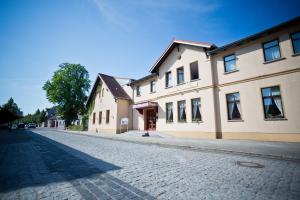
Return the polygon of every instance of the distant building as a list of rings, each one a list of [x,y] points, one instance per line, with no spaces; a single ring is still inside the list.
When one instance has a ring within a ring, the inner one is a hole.
[[[59,116],[57,114],[55,107],[51,107],[53,108],[46,108],[46,119],[47,117],[46,124],[45,122],[46,127],[52,128],[56,128],[63,129],[65,128],[65,120],[64,120]]]
[[[86,105],[89,107],[89,130],[96,132],[110,132],[117,133],[125,131],[125,127],[120,122],[124,117],[129,119],[129,129],[142,130],[154,130],[178,137],[197,138],[249,139],[258,140],[300,142],[300,125],[298,115],[300,111],[300,16],[294,19],[229,44],[219,47],[207,42],[198,42],[179,40],[172,41],[150,70],[150,74],[137,80],[123,79],[123,83],[115,77],[102,74],[98,75]]]

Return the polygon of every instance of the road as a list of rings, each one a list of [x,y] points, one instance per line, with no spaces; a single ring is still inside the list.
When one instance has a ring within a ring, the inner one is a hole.
[[[231,199],[300,199],[300,163],[298,162],[230,154],[198,151],[176,148],[168,148],[155,145],[140,144],[74,134],[59,132],[49,129],[36,129],[28,130],[8,132],[0,131],[0,199]],[[258,163],[257,168],[253,163]]]

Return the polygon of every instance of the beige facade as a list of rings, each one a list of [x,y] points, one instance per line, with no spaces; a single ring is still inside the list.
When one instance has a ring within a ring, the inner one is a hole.
[[[212,44],[177,40],[173,41],[151,69],[150,75],[122,86],[131,99],[116,100],[115,104],[109,103],[113,97],[107,96],[107,100],[96,99],[94,112],[96,112],[109,106],[115,115],[111,116],[113,123],[106,127],[97,129],[98,131],[117,130],[120,126],[120,118],[128,117],[130,122],[129,129],[146,130],[155,130],[178,137],[199,138],[247,139],[277,141],[300,142],[300,126],[298,114],[300,110],[300,55],[295,46],[297,41],[292,39],[300,30],[300,19],[296,18],[290,21],[233,43],[218,48]],[[92,124],[90,130],[95,131],[96,126]]]

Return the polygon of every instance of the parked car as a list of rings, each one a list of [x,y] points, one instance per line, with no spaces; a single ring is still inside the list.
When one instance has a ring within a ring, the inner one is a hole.
[[[25,128],[25,124],[23,123],[19,123],[18,126],[18,128]]]
[[[28,128],[36,128],[36,124],[34,123],[29,123],[27,127]]]

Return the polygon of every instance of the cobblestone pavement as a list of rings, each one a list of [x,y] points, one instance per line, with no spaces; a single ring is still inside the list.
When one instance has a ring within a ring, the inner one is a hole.
[[[149,145],[118,141],[53,131],[48,129],[37,129],[33,132],[26,131],[9,134],[0,134],[0,199],[143,199],[284,199],[300,199],[300,163],[291,161],[279,160],[230,154],[215,153],[202,151],[196,151],[174,148],[167,148],[154,145]],[[247,167],[238,165],[238,161],[252,162],[262,164],[262,168]]]

